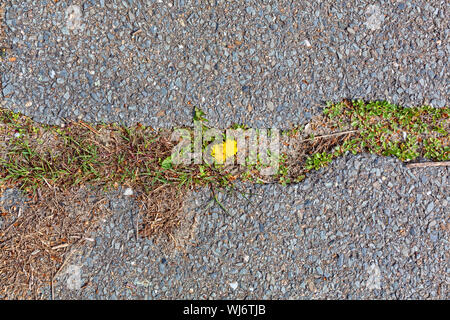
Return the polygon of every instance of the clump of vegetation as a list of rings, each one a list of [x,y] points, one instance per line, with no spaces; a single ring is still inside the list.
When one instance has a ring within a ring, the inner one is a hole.
[[[315,119],[315,127],[326,131],[327,135],[317,135],[310,133],[305,137],[297,127],[283,135],[298,152],[280,155],[278,173],[269,179],[258,174],[261,165],[257,164],[239,169],[213,164],[172,165],[171,153],[177,142],[170,140],[170,131],[153,129],[139,124],[133,127],[127,127],[114,124],[90,125],[83,122],[74,122],[62,127],[35,124],[30,118],[4,109],[0,110],[0,183],[17,186],[28,192],[34,193],[38,188],[47,187],[63,189],[83,185],[99,186],[105,189],[126,185],[148,193],[164,184],[170,184],[182,188],[205,185],[228,188],[236,178],[258,182],[280,182],[284,184],[301,180],[307,172],[327,166],[332,160],[346,152],[368,152],[386,156],[394,156],[403,161],[412,161],[422,157],[441,162],[449,159],[449,108],[438,109],[429,107],[404,108],[385,102],[345,101],[338,103],[329,103],[322,116]],[[213,147],[213,155],[216,159],[227,158],[237,153],[235,140],[226,140],[224,144]],[[195,108],[194,120],[202,122],[203,130],[207,129],[204,113]]]
[[[171,184],[183,188],[205,185],[227,187],[237,178],[257,182],[280,182],[284,184],[301,180],[307,172],[325,167],[335,158],[347,152],[368,152],[386,156],[394,156],[403,161],[412,161],[422,157],[437,161],[446,161],[450,158],[448,108],[439,109],[428,107],[403,108],[386,102],[345,101],[338,103],[329,103],[322,116],[315,119],[315,126],[329,133],[323,136],[310,133],[305,137],[297,127],[283,135],[297,152],[280,155],[278,173],[271,178],[263,177],[258,174],[261,165],[253,164],[239,170],[218,164],[172,165],[171,153],[177,141],[170,141],[170,130],[157,131],[139,124],[133,127],[105,124],[93,126],[83,122],[74,122],[62,127],[35,124],[30,118],[4,109],[0,110],[0,143],[2,148],[0,154],[0,183],[14,185],[33,194],[38,188],[47,187],[64,189],[81,185],[99,186],[105,189],[125,185],[148,192],[164,184]],[[236,154],[237,148],[235,140],[226,140],[224,144],[212,148],[215,159],[227,158]],[[202,121],[203,129],[207,129],[203,112],[195,109],[194,121]]]
[[[142,222],[137,226],[141,236],[152,237],[164,234],[170,235],[177,226],[183,207],[183,196],[188,190],[200,186],[210,186],[213,200],[227,213],[227,209],[217,200],[215,188],[235,190],[234,183],[236,179],[258,183],[278,183],[285,184],[302,181],[312,170],[320,170],[336,158],[348,152],[354,153],[367,152],[385,156],[393,156],[407,163],[422,158],[438,161],[448,161],[450,157],[449,136],[449,108],[437,109],[429,107],[404,108],[385,102],[345,101],[338,103],[329,103],[323,114],[306,126],[298,127],[283,133],[281,144],[284,148],[278,159],[278,171],[270,177],[259,174],[264,167],[259,158],[256,163],[242,166],[217,164],[175,164],[172,157],[173,148],[179,142],[171,140],[170,130],[155,130],[140,124],[130,127],[113,124],[92,125],[82,122],[73,122],[61,127],[36,124],[29,118],[5,109],[0,109],[0,192],[6,188],[19,188],[30,198],[28,213],[19,213],[19,218],[0,231],[0,276],[0,283],[12,293],[16,289],[25,294],[29,288],[51,282],[54,275],[62,266],[65,255],[72,245],[78,244],[83,235],[95,222],[100,214],[94,212],[108,210],[99,202],[89,204],[79,190],[109,190],[124,186],[132,188],[142,210]],[[212,156],[217,160],[224,160],[238,153],[236,142],[224,136],[223,143],[212,148]],[[194,121],[200,121],[202,130],[208,130],[203,112],[195,108]],[[71,214],[71,202],[84,208],[85,216]],[[28,274],[34,271],[32,284]],[[233,128],[248,129],[242,125],[237,125]],[[15,273],[16,283],[9,282]],[[43,270],[41,261],[48,261]],[[188,134],[193,134],[192,128],[187,128]],[[54,226],[66,226],[63,231]],[[202,143],[202,152],[208,144]]]
[[[368,152],[386,156],[394,156],[403,161],[411,161],[420,158],[427,158],[433,160],[448,160],[450,155],[449,138],[449,108],[438,109],[427,106],[408,108],[401,107],[384,101],[366,103],[360,100],[351,102],[347,101],[335,104],[329,104],[324,113],[331,121],[333,128],[350,127],[358,132],[353,138],[342,145],[339,151],[350,151],[354,153],[363,152]],[[429,152],[431,143],[436,147],[435,152]]]
[[[427,106],[408,108],[401,107],[384,101],[366,102],[361,100],[353,101],[345,100],[338,103],[328,103],[322,115],[313,121],[314,126],[328,133],[321,136],[310,134],[309,139],[304,138],[299,140],[300,150],[289,158],[292,168],[298,168],[291,171],[298,178],[294,181],[302,180],[309,171],[319,169],[328,165],[333,159],[342,155],[347,152],[355,154],[365,152],[386,156],[393,156],[405,162],[410,162],[421,158],[436,161],[448,161],[450,157],[449,120],[450,108],[444,108],[438,109]],[[304,150],[308,150],[305,155]]]

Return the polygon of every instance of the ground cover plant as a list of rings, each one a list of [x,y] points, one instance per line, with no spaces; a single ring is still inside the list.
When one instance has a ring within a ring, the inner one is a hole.
[[[335,158],[349,152],[354,153],[366,152],[398,158],[406,164],[424,160],[445,163],[450,159],[449,132],[449,108],[436,109],[428,106],[405,108],[382,101],[370,102],[344,100],[338,103],[329,103],[320,115],[307,124],[283,132],[280,140],[281,146],[278,171],[273,176],[262,176],[259,171],[263,165],[259,162],[250,165],[190,164],[174,165],[171,154],[178,141],[172,141],[170,130],[156,130],[141,124],[130,127],[114,124],[91,124],[80,121],[66,123],[63,127],[38,124],[26,116],[0,108],[0,194],[5,190],[18,190],[26,201],[22,204],[0,203],[1,213],[4,223],[0,230],[0,282],[5,291],[0,296],[14,293],[15,297],[36,297],[41,285],[50,285],[74,246],[81,245],[100,217],[108,212],[104,192],[126,189],[136,199],[141,209],[141,221],[137,227],[140,236],[149,237],[170,236],[178,226],[185,196],[192,188],[207,187],[211,190],[211,198],[226,214],[227,210],[217,199],[216,190],[223,189],[233,192],[246,192],[235,187],[236,180],[258,183],[287,183],[301,182],[311,171],[323,169]],[[224,137],[224,142],[212,148],[212,156],[217,159],[235,156],[238,150],[235,142]],[[193,109],[193,120],[202,122],[203,131],[208,129],[206,116],[200,109]],[[99,201],[88,201],[94,193]],[[241,124],[235,124],[235,128],[246,128]],[[186,128],[191,134],[193,128]]]

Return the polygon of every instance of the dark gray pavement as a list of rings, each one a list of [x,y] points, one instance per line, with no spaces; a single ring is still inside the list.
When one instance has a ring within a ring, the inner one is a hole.
[[[108,217],[99,231],[90,236],[96,241],[86,241],[86,245],[71,258],[58,280],[54,298],[76,299],[329,299],[449,299],[450,275],[449,271],[450,195],[449,168],[407,169],[397,160],[367,155],[341,157],[328,168],[313,174],[301,184],[284,187],[277,185],[243,185],[239,188],[247,194],[220,194],[219,199],[228,212],[224,212],[213,200],[208,190],[199,190],[186,199],[185,217],[180,228],[174,235],[178,247],[173,249],[173,242],[163,241],[135,240],[136,208],[128,197],[111,197],[110,207],[114,214]]]
[[[25,113],[42,122],[59,123],[61,118],[81,118],[87,121],[141,122],[157,127],[170,127],[191,123],[193,104],[205,110],[213,125],[225,127],[238,122],[260,127],[283,127],[304,122],[319,111],[326,101],[347,98],[382,99],[408,106],[429,103],[438,108],[448,104],[449,84],[449,5],[447,1],[354,1],[196,1],[90,0],[58,1],[14,0],[6,2],[7,43],[11,48],[9,55],[18,58],[13,62],[6,62],[1,66],[3,93],[7,107]]]
[[[131,123],[140,122],[160,128],[191,124],[193,105],[205,110],[212,126],[226,127],[239,122],[255,127],[288,127],[306,122],[319,112],[325,101],[345,98],[382,99],[408,106],[426,103],[440,108],[449,104],[449,2],[445,1],[282,1],[174,1],[110,0],[60,1],[12,0],[5,4],[6,43],[10,48],[0,67],[3,98],[1,105],[26,114],[41,122],[59,124],[63,118]],[[55,298],[117,299],[218,298],[322,298],[449,299],[449,168],[406,169],[399,161],[365,155],[343,157],[299,184],[287,186],[263,185],[244,186],[251,195],[248,200],[238,195],[221,195],[221,200],[232,215],[228,215],[211,202],[208,190],[200,190],[186,199],[186,215],[182,230],[174,235],[181,247],[173,249],[170,242],[154,243],[150,240],[134,239],[136,209],[131,199],[120,194],[111,196],[110,205],[112,213],[82,249],[74,255],[55,283]],[[50,298],[49,290],[44,290],[43,297]]]

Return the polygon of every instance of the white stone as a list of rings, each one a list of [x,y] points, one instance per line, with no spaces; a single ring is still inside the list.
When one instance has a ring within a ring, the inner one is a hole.
[[[367,28],[373,31],[376,30],[381,29],[381,27],[384,22],[384,14],[382,14],[380,7],[377,5],[369,5],[366,10],[366,15],[370,17],[367,18],[366,24]]]
[[[80,7],[76,5],[70,5],[66,10],[67,24],[66,22],[67,27],[69,30],[73,30],[80,29],[82,15]]]
[[[133,194],[133,190],[130,188],[126,188],[123,194],[123,195],[128,196],[134,195]]]
[[[370,290],[378,289],[379,291],[381,288],[381,271],[378,266],[374,263],[368,268],[367,272],[369,276],[367,281],[366,283],[366,287]]]
[[[82,285],[81,280],[81,266],[75,265],[69,265],[66,271],[67,274],[69,275],[66,282],[68,289],[73,290],[80,290]]]
[[[311,134],[312,132],[311,124],[309,122],[304,128],[304,133],[307,135]]]

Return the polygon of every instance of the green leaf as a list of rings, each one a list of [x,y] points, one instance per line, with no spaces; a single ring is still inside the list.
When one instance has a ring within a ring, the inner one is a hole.
[[[207,119],[203,117],[206,114],[203,111],[196,107],[195,106],[194,112],[195,110],[194,117],[194,121],[207,121],[205,122],[209,121]]]
[[[172,167],[172,155],[166,158],[166,159],[162,161],[161,166],[164,169],[171,169]]]

